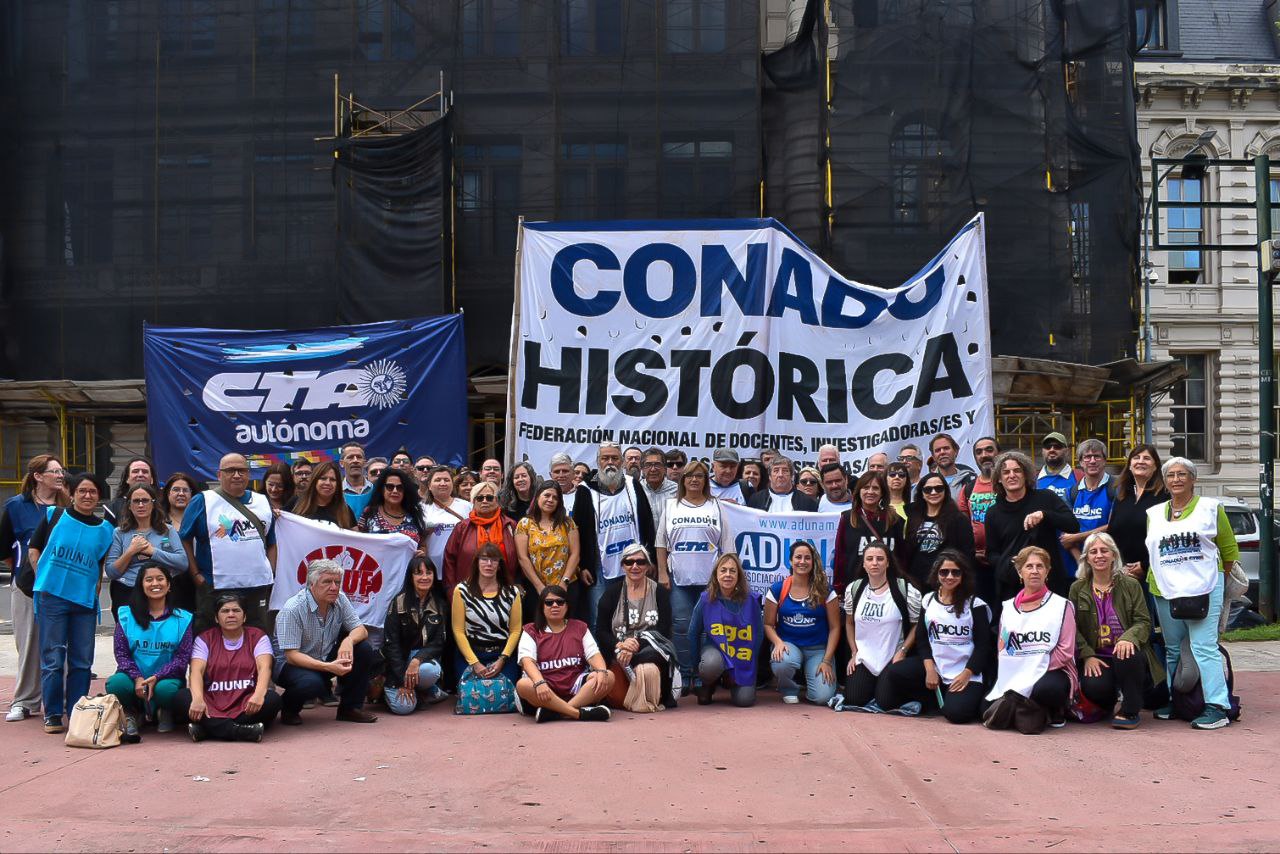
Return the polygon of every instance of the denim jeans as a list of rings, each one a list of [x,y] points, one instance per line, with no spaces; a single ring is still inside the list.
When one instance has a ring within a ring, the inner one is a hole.
[[[799,647],[791,643],[787,643],[785,652],[781,661],[771,661],[771,668],[778,681],[779,691],[785,696],[799,696],[799,686],[795,680],[796,673],[802,669],[805,675],[806,689],[805,693],[806,699],[815,704],[825,704],[835,693],[837,687],[834,681],[829,683],[824,681],[818,671],[826,652],[825,646]]]
[[[612,586],[620,585],[624,581],[624,577],[606,580],[600,577],[597,571],[594,584],[587,588],[587,594],[584,598],[587,604],[586,612],[581,618],[591,629],[594,633],[598,617],[597,613],[600,601],[607,589]]]
[[[95,647],[95,630],[98,614],[96,609],[86,608],[54,595],[42,592],[36,592],[36,619],[39,635],[42,699],[46,716],[55,716],[70,712],[77,701],[88,693]]]
[[[1155,599],[1165,646],[1167,682],[1171,690],[1181,653],[1182,641],[1189,637],[1191,651],[1200,671],[1202,690],[1205,703],[1216,706],[1225,711],[1230,708],[1230,703],[1222,658],[1218,646],[1218,628],[1224,593],[1224,576],[1219,572],[1217,581],[1210,594],[1209,611],[1204,619],[1193,621],[1173,619],[1168,600],[1160,596]]]
[[[701,592],[705,589],[705,585],[672,585],[670,592],[672,619],[672,631],[674,644],[684,685],[692,685],[692,675],[696,663],[694,658],[697,653],[690,648],[688,634],[690,621]]]
[[[417,694],[427,695],[438,682],[442,673],[440,664],[432,660],[422,663],[418,670],[418,682],[414,696],[409,699],[403,699],[399,693],[399,689],[388,685],[384,687],[384,697],[390,711],[397,715],[407,715],[415,711],[418,698]]]

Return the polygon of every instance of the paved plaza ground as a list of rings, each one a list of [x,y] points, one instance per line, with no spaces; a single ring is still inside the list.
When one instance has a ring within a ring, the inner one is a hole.
[[[542,725],[511,715],[486,718],[456,718],[448,705],[366,726],[334,722],[331,708],[306,711],[302,728],[274,728],[263,744],[190,743],[183,734],[147,736],[142,744],[99,752],[64,748],[60,737],[42,734],[38,720],[0,724],[0,851],[265,851],[288,850],[705,851],[1274,850],[1280,846],[1280,682],[1275,645],[1235,646],[1237,666],[1270,669],[1237,674],[1246,716],[1225,731],[1196,733],[1183,723],[1145,721],[1134,733],[1077,725],[1036,737],[950,725],[940,719],[915,720],[783,705],[769,692],[753,710],[685,703],[677,711],[648,716],[619,714],[608,724],[558,722]],[[0,708],[8,706],[12,654],[0,655]],[[108,639],[100,637],[97,670],[111,673]]]

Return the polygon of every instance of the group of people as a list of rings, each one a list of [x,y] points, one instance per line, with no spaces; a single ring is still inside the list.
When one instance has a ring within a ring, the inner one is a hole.
[[[402,449],[384,459],[348,442],[333,460],[272,464],[252,490],[249,461],[234,452],[221,457],[215,485],[178,472],[161,481],[149,459],[129,460],[114,494],[94,473],[68,473],[52,454],[31,459],[20,493],[6,502],[0,530],[14,573],[13,611],[20,670],[7,721],[42,715],[46,732],[62,732],[65,716],[89,690],[101,575],[109,580],[117,671],[105,684],[126,709],[126,741],[137,741],[149,721],[163,733],[185,721],[190,738],[259,740],[272,721],[298,726],[306,706],[335,706],[338,720],[372,724],[371,695],[402,716],[462,693],[509,687],[516,706],[538,719],[610,720],[610,707],[643,712],[674,708],[684,695],[708,705],[722,688],[733,706],[751,706],[772,676],[784,703],[825,704],[836,710],[913,715],[936,710],[954,724],[996,718],[991,706],[1017,704],[1041,711],[1048,723],[1105,718],[1120,730],[1137,727],[1145,703],[1170,718],[1169,687],[1186,645],[1199,669],[1204,704],[1193,726],[1210,730],[1228,725],[1231,701],[1217,644],[1226,573],[1240,555],[1220,502],[1195,493],[1196,464],[1179,456],[1163,462],[1150,444],[1134,447],[1118,477],[1105,472],[1106,448],[1095,439],[1079,443],[1073,468],[1063,435],[1044,436],[1042,468],[987,436],[973,444],[974,469],[958,463],[961,446],[947,433],[932,438],[926,456],[914,445],[869,457],[852,480],[835,447],[823,446],[815,466],[799,465],[772,448],[753,461],[719,448],[708,463],[676,451],[600,445],[592,465],[556,453],[542,478],[529,461],[457,471]],[[275,567],[275,520],[282,511],[367,534],[404,534],[418,546],[381,627],[365,626],[341,589],[342,567],[328,559],[310,562],[304,587],[275,612],[268,609]],[[763,511],[840,513],[831,566],[811,541],[791,544],[788,575],[761,592],[753,591],[722,507],[727,502]]]

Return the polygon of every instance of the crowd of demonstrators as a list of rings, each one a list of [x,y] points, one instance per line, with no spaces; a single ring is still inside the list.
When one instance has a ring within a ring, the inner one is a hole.
[[[847,463],[834,445],[822,445],[813,464],[798,465],[773,447],[750,460],[727,448],[695,460],[682,451],[602,443],[591,464],[557,452],[540,478],[537,462],[485,459],[475,472],[400,449],[382,458],[349,441],[336,456],[271,463],[255,486],[245,456],[224,454],[210,486],[180,471],[162,476],[144,456],[127,460],[113,495],[95,474],[70,474],[52,454],[31,458],[19,494],[5,502],[0,530],[14,577],[13,611],[19,675],[6,721],[40,716],[52,733],[89,689],[100,584],[105,574],[114,617],[117,672],[106,682],[126,711],[126,741],[137,741],[149,721],[162,733],[184,723],[192,740],[258,740],[275,719],[292,726],[318,699],[344,721],[373,723],[378,716],[364,709],[375,674],[378,702],[401,716],[440,702],[470,680],[501,687],[537,720],[609,720],[607,705],[637,711],[671,710],[686,693],[709,705],[721,687],[734,707],[752,706],[772,675],[784,703],[807,702],[874,713],[937,714],[953,723],[1098,720],[1122,730],[1138,727],[1143,709],[1192,720],[1198,730],[1226,727],[1238,712],[1217,643],[1238,546],[1220,501],[1196,493],[1196,465],[1178,456],[1163,463],[1153,445],[1135,445],[1119,472],[1107,473],[1107,445],[1087,438],[1071,449],[1062,433],[1044,435],[1040,465],[984,436],[967,449],[946,433],[915,444]],[[266,610],[275,575],[275,520],[285,511],[351,531],[405,535],[418,545],[379,630],[363,624],[341,588],[342,569],[332,561],[310,561],[305,586],[275,615]],[[789,541],[789,575],[754,592],[725,512],[731,503],[766,513],[829,513],[836,522],[829,556],[804,538]],[[1199,674],[1201,705],[1186,702],[1186,673]],[[969,450],[976,470],[959,462]]]

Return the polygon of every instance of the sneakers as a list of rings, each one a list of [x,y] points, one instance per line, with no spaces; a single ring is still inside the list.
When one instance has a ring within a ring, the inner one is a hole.
[[[233,725],[232,735],[234,741],[260,743],[262,740],[265,728],[262,723],[254,723],[252,724],[239,724]]]
[[[201,725],[193,722],[188,724],[187,732],[192,742],[199,743],[207,737],[207,734]]]
[[[1172,705],[1166,705],[1156,710],[1153,715],[1156,720],[1167,721],[1172,719],[1174,714],[1174,710]]]
[[[355,723],[372,723],[378,720],[377,715],[359,708],[345,708],[339,707],[336,716],[336,720]]]
[[[1065,715],[1063,711],[1059,709],[1050,711],[1048,717],[1048,726],[1055,729],[1065,727],[1066,721]]]
[[[1224,710],[1214,705],[1206,705],[1202,714],[1191,722],[1192,728],[1202,730],[1216,730],[1227,726],[1231,723]]]
[[[611,718],[611,712],[609,708],[603,705],[592,705],[583,707],[579,711],[579,721],[608,722]]]
[[[126,743],[134,744],[138,743],[142,740],[137,719],[134,715],[126,715],[124,721],[124,732],[121,740]]]
[[[560,714],[544,707],[539,707],[535,709],[534,716],[535,722],[540,724],[550,722],[561,718]]]
[[[1126,716],[1118,713],[1111,721],[1111,726],[1116,729],[1127,730],[1132,730],[1138,728],[1140,721],[1139,715]]]
[[[24,720],[31,714],[28,710],[21,706],[13,705],[9,710],[5,719],[8,722],[16,722]]]
[[[798,704],[800,701],[798,695],[782,695],[782,702],[785,704]]]
[[[919,716],[923,711],[923,705],[918,701],[908,701],[896,709],[888,710],[884,710],[886,714],[894,714],[912,717]]]
[[[837,693],[827,701],[826,705],[834,711],[842,711],[844,707],[844,695],[840,693]]]
[[[65,727],[63,724],[61,715],[51,715],[44,718],[43,727],[45,733],[54,734],[65,732]]]
[[[175,727],[172,711],[168,709],[160,709],[157,713],[157,733],[168,733],[173,731]]]

